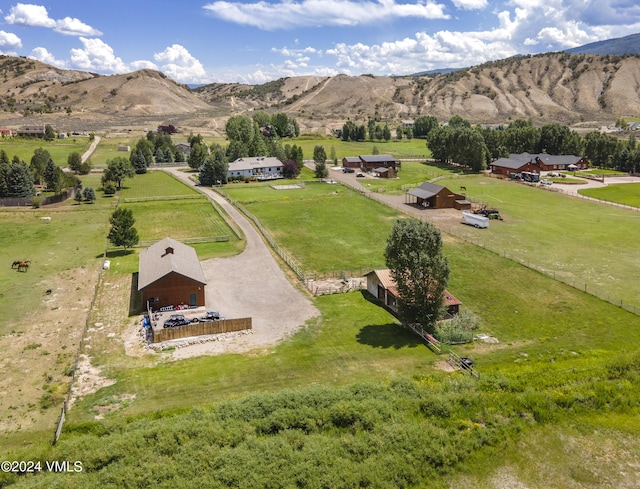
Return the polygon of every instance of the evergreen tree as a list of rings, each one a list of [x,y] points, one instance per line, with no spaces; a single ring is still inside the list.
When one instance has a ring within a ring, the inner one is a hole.
[[[141,150],[133,150],[130,157],[130,161],[134,169],[136,174],[143,174],[147,172],[147,162]]]
[[[85,187],[82,193],[84,200],[88,201],[92,203],[96,200],[96,195],[94,189],[91,187]]]
[[[8,156],[4,150],[0,150],[0,198],[8,196],[8,177],[11,167]]]
[[[82,203],[83,201],[83,191],[82,193],[79,189],[75,192],[74,199],[77,203]]]
[[[30,197],[35,195],[34,183],[33,176],[28,166],[15,155],[7,176],[7,197]]]
[[[62,171],[55,164],[50,158],[45,167],[43,174],[43,178],[48,189],[51,190],[58,194],[61,188],[62,178]]]
[[[213,185],[226,184],[227,180],[228,166],[224,149],[219,145],[213,145],[211,148],[211,154],[209,155],[200,169],[199,181],[203,185]]]
[[[137,230],[133,226],[135,223],[131,209],[119,207],[114,212],[110,218],[111,227],[108,236],[109,242],[115,246],[124,248],[125,250],[136,245],[139,241]]]

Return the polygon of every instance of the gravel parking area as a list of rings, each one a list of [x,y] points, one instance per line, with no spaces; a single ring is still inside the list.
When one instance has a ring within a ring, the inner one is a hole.
[[[244,352],[258,348],[265,348],[273,345],[295,332],[308,320],[320,314],[306,294],[291,284],[260,235],[241,213],[211,189],[204,187],[196,187],[201,191],[215,200],[231,217],[239,225],[247,240],[245,251],[233,257],[213,259],[201,262],[207,280],[206,297],[207,309],[218,311],[227,318],[252,317],[252,334],[236,335],[223,340],[192,345],[176,349],[173,354],[175,359],[207,354],[218,354],[230,352]],[[189,185],[194,185],[187,175],[176,169],[167,169],[175,176]]]

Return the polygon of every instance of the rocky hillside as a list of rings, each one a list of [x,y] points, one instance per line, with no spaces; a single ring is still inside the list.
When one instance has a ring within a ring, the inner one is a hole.
[[[392,124],[424,114],[433,115],[444,121],[457,114],[475,123],[503,123],[520,118],[529,118],[539,123],[551,121],[572,124],[598,125],[614,121],[618,117],[640,115],[640,55],[620,56],[552,53],[542,55],[509,58],[446,74],[388,77],[365,75],[355,77],[343,75],[328,77],[303,76],[281,79],[257,86],[237,84],[211,84],[192,90],[173,81],[157,71],[143,70],[123,75],[102,76],[79,71],[61,70],[29,59],[0,56],[0,124],[7,125],[53,121],[65,131],[65,126],[131,125],[169,123],[186,128],[209,128],[219,133],[228,115],[249,113],[257,109],[285,112],[296,118],[304,132],[324,132],[342,125],[348,119],[364,123],[370,116]]]
[[[365,75],[354,77],[339,75],[330,78],[310,77],[289,78],[254,87],[209,85],[198,90],[198,94],[209,103],[236,112],[260,108],[287,112],[309,127],[342,124],[348,117],[357,122],[373,116],[393,124],[423,114],[435,115],[443,121],[457,114],[476,123],[499,123],[520,118],[530,118],[537,122],[555,121],[569,124],[610,122],[620,116],[630,116],[640,114],[640,56],[624,56],[570,55],[566,53],[553,53],[544,55],[515,57],[445,74],[429,76],[385,77]]]

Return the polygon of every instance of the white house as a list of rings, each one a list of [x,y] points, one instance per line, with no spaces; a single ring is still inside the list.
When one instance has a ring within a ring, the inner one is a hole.
[[[259,180],[266,180],[283,178],[283,163],[275,157],[265,157],[259,156],[257,157],[243,157],[229,163],[227,177],[230,179],[241,177],[254,177]]]

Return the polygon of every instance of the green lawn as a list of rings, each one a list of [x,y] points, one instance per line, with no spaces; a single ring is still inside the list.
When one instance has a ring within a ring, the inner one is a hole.
[[[413,139],[409,140],[405,139],[399,141],[394,139],[387,141],[345,142],[338,138],[316,138],[302,137],[289,140],[284,140],[282,144],[295,144],[303,149],[304,159],[312,159],[315,145],[323,146],[328,158],[331,158],[331,148],[334,148],[339,165],[343,157],[373,154],[375,146],[380,154],[390,154],[398,159],[411,158],[415,158],[426,159],[430,157],[430,152],[426,145],[426,140],[422,139]]]
[[[49,142],[40,139],[18,138],[6,139],[4,138],[0,139],[0,149],[4,150],[8,156],[10,160],[16,155],[22,160],[29,164],[36,149],[41,148],[47,150],[55,164],[62,167],[67,165],[69,153],[76,152],[81,155],[89,149],[91,142],[88,137],[74,137],[66,139],[59,139]]]
[[[233,198],[240,202],[266,226],[278,243],[294,257],[306,272],[321,272],[333,270],[359,270],[364,268],[381,267],[384,263],[383,253],[386,240],[397,214],[394,210],[376,202],[362,197],[356,192],[343,186],[320,183],[307,184],[304,189],[274,190],[268,187],[257,187],[227,186],[223,189]]]
[[[614,202],[616,203],[640,208],[640,183],[630,183],[626,184],[608,185],[605,187],[600,188],[584,189],[579,190],[580,195],[582,195],[609,202]]]

